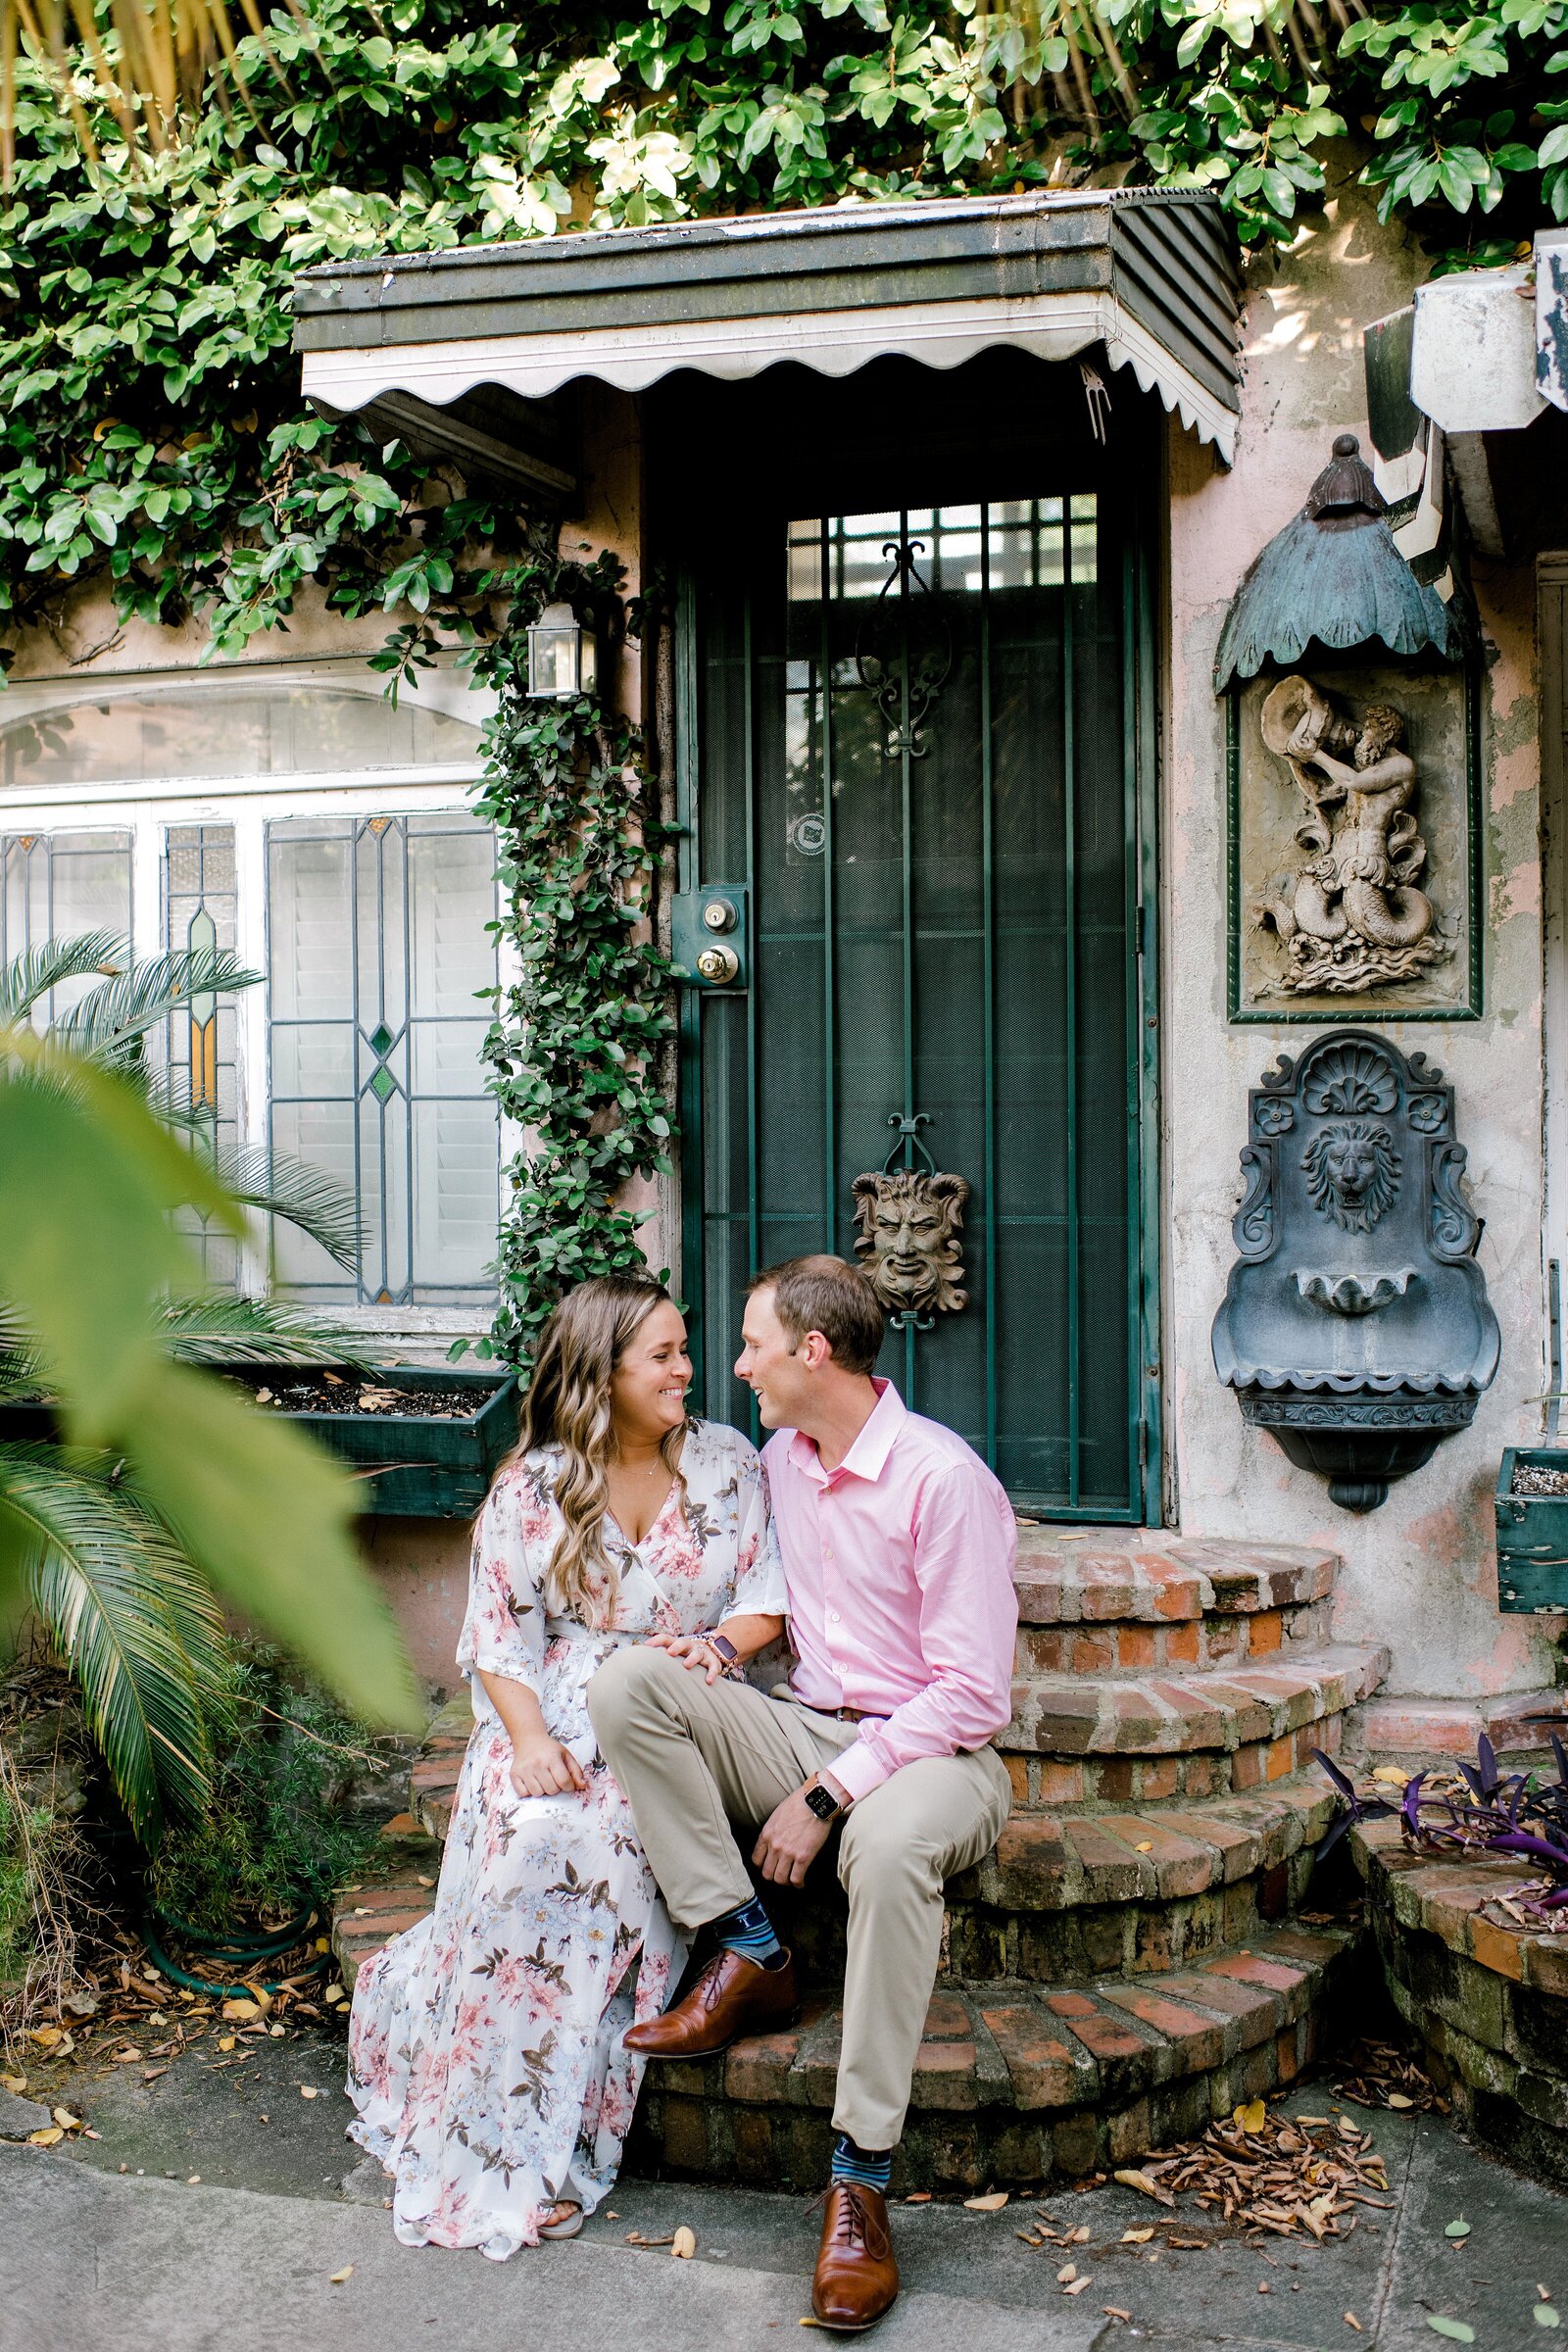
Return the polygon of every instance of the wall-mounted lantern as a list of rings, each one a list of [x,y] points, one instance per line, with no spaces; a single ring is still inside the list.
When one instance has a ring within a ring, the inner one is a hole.
[[[549,605],[528,630],[528,699],[570,699],[594,689],[597,673],[597,642],[593,630],[579,621],[570,604],[564,601]]]

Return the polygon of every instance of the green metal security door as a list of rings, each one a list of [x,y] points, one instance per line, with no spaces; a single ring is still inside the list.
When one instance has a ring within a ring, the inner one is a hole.
[[[959,1430],[995,1467],[1021,1508],[1059,1518],[1144,1520],[1155,1441],[1147,1100],[1153,1035],[1140,936],[1149,735],[1139,561],[1129,514],[1103,491],[1004,503],[811,517],[761,535],[751,564],[686,580],[680,726],[686,824],[675,954],[716,975],[685,992],[685,1288],[698,1316],[700,1410],[747,1425],[751,1400],[732,1379],[745,1283],[753,1268],[804,1251],[884,1245],[877,1271],[896,1313],[882,1364],[912,1406]],[[947,1239],[943,1280],[933,1283],[931,1246]]]

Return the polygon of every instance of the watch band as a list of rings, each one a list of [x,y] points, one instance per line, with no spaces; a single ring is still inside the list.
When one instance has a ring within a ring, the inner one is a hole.
[[[740,1664],[739,1652],[734,1644],[720,1633],[709,1633],[703,1637],[710,1647],[713,1649],[727,1667],[734,1667]]]

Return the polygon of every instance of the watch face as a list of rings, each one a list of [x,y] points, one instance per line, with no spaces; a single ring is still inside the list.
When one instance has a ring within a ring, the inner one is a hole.
[[[835,1818],[839,1808],[836,1801],[824,1788],[816,1787],[807,1793],[808,1805],[819,1819],[826,1821]]]

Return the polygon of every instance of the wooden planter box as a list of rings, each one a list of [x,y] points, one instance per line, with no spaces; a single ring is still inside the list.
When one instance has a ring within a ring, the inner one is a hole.
[[[1503,1453],[1494,1494],[1499,1608],[1513,1614],[1568,1609],[1568,1495],[1525,1495],[1511,1492],[1516,1465],[1568,1470],[1568,1448],[1510,1448]]]
[[[356,1473],[365,1513],[441,1518],[465,1518],[478,1511],[500,1461],[517,1440],[516,1379],[513,1374],[404,1366],[374,1371],[373,1385],[384,1389],[436,1390],[464,1396],[471,1408],[460,1419],[412,1412],[343,1413],[264,1408],[309,1431],[336,1458]],[[0,1407],[0,1438],[48,1441],[59,1435],[52,1406],[41,1401]],[[283,1388],[292,1380],[310,1376],[313,1367],[247,1365],[230,1367],[226,1374],[250,1388]]]

